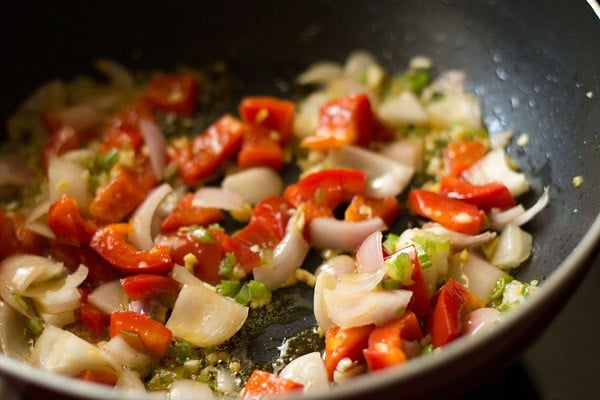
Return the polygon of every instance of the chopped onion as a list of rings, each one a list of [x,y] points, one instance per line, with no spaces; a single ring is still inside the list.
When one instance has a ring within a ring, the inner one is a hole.
[[[479,334],[493,330],[498,324],[502,314],[496,309],[488,307],[484,307],[475,310],[466,315],[464,322],[465,326],[465,334],[472,335]]]
[[[372,151],[354,146],[348,145],[332,151],[329,158],[332,163],[337,166],[342,166],[365,171],[367,176],[367,186],[365,189],[365,193],[370,196],[378,198],[391,197],[399,195],[407,186],[414,173],[414,168],[396,162],[382,155]]]
[[[367,368],[366,364],[357,361],[353,361],[348,357],[344,357],[339,361],[333,374],[333,381],[336,383],[343,383],[348,381],[356,376],[364,374]]]
[[[332,79],[341,76],[343,71],[340,65],[336,63],[332,62],[320,62],[309,66],[308,69],[301,73],[297,78],[297,82],[302,85],[311,84],[320,84],[329,82]]]
[[[466,80],[466,74],[460,70],[450,70],[440,73],[435,80],[431,84],[424,88],[421,97],[423,101],[428,102],[437,93],[442,93],[459,94],[464,92]]]
[[[22,293],[26,291],[30,285],[37,284],[56,278],[61,277],[64,271],[63,264],[41,256],[25,254],[19,254],[8,257],[2,261],[2,267],[0,270],[0,279],[3,279],[10,290],[16,293]]]
[[[470,235],[464,234],[450,230],[437,223],[427,223],[422,226],[424,230],[448,237],[448,238],[453,249],[457,250],[480,246],[486,244],[496,237],[496,232],[486,231],[477,235]]]
[[[514,134],[511,130],[495,133],[490,135],[490,141],[492,148],[500,148],[505,149],[508,145],[512,139]]]
[[[525,208],[520,204],[503,211],[498,211],[492,210],[488,215],[492,228],[497,231],[501,231],[504,227],[512,222],[516,218],[521,215],[525,213]]]
[[[320,116],[320,110],[323,105],[330,100],[329,94],[319,91],[309,95],[307,98],[300,102],[294,120],[294,134],[299,137],[305,137],[311,135],[318,127]]]
[[[221,367],[217,367],[217,371],[216,388],[219,391],[228,393],[235,392],[239,392],[239,379],[235,377],[226,369]]]
[[[356,253],[356,261],[358,272],[374,272],[384,268],[384,262],[382,244],[382,235],[381,231],[376,231],[369,235],[361,244]]]
[[[48,169],[49,199],[51,203],[57,201],[64,193],[76,199],[78,206],[82,209],[86,209],[91,201],[91,197],[88,186],[89,171],[81,166],[73,162],[67,160],[63,157],[55,157],[50,159]]]
[[[135,399],[138,399],[142,397],[147,398],[149,394],[146,390],[144,385],[140,377],[139,373],[128,369],[123,369],[119,378],[115,386],[115,394],[118,394],[118,398],[123,397]],[[165,397],[162,395],[161,399]]]
[[[7,283],[4,279],[0,279],[0,296],[4,302],[10,306],[13,309],[22,315],[30,319],[36,317],[35,309],[31,303],[30,299],[28,299],[19,295],[15,295],[7,285]]]
[[[387,144],[379,151],[380,154],[398,163],[414,168],[415,171],[421,171],[423,163],[424,143],[422,138],[415,137],[413,138],[406,138],[397,140]]]
[[[373,109],[376,109],[378,102],[378,97],[372,89],[350,77],[344,76],[334,78],[330,81],[327,89],[327,93],[330,98],[337,98],[351,95],[364,94],[369,97],[370,104]]]
[[[323,296],[323,291],[327,289],[334,289],[337,283],[337,277],[329,272],[323,272],[316,277],[316,281],[314,289],[313,302],[313,310],[317,324],[325,333],[333,323],[327,309]]]
[[[500,235],[490,262],[502,269],[510,269],[518,267],[522,263],[530,256],[532,249],[532,236],[517,226],[509,224],[503,230]]]
[[[196,285],[185,284],[179,294],[169,319],[165,326],[172,331],[175,338],[188,341],[196,346],[205,347],[219,345],[233,336],[243,326],[248,314],[248,308],[227,297],[222,296],[203,284]]]
[[[63,279],[51,281],[38,285],[23,292],[22,295],[33,299],[37,307],[41,312],[48,313],[61,313],[74,310],[79,308],[81,295],[77,287],[86,279],[88,272],[88,268],[81,264],[76,271]]]
[[[107,282],[100,285],[91,292],[88,296],[89,303],[93,305],[105,313],[109,314],[115,311],[124,310],[129,310],[128,306],[129,300],[119,280],[115,280],[113,281]]]
[[[266,265],[257,267],[253,269],[254,278],[263,282],[272,289],[279,288],[294,275],[294,271],[301,266],[309,250],[310,246],[303,236],[304,218],[301,212],[297,211],[295,215],[291,217],[287,224],[285,236],[275,248],[271,262]]]
[[[370,53],[363,51],[354,51],[349,55],[344,67],[344,75],[353,79],[358,82],[363,80],[369,88],[373,88],[379,85],[384,77],[385,73],[381,66],[377,62],[375,58]]]
[[[226,189],[215,187],[206,187],[206,186],[197,190],[194,195],[193,205],[198,207],[215,208],[230,211],[239,211],[244,209],[244,200],[240,194]]]
[[[206,399],[208,400],[216,398],[208,384],[198,381],[190,379],[177,379],[170,385],[169,400],[181,400],[202,399]]]
[[[462,177],[472,184],[481,185],[495,182],[499,182],[503,183],[515,198],[529,190],[529,185],[524,174],[515,171],[510,168],[507,162],[507,156],[504,150],[499,148],[493,150],[462,173]]]
[[[44,330],[34,345],[30,359],[31,364],[48,371],[65,375],[74,376],[84,370],[107,371],[118,374],[121,368],[116,362],[94,345],[82,339],[68,331],[49,325]]]
[[[105,115],[97,109],[87,104],[79,104],[62,108],[53,112],[61,124],[62,125],[67,125],[78,132],[82,132],[94,127],[102,123]]]
[[[20,156],[12,154],[4,154],[0,156],[0,187],[8,185],[12,185],[25,186],[31,184],[33,181],[33,176],[27,165],[26,161]]]
[[[464,261],[460,255],[451,256],[450,260],[449,273],[451,277],[464,285],[479,298],[487,303],[491,298],[499,278],[506,274],[501,270],[475,254],[470,252]]]
[[[429,117],[430,124],[438,128],[448,128],[455,124],[459,124],[466,128],[480,129],[482,126],[482,120],[480,104],[477,98],[469,93],[447,93],[440,99],[429,103],[426,107],[426,111]]]
[[[170,275],[175,280],[182,285],[188,284],[189,285],[202,285],[205,283],[199,279],[190,271],[186,268],[182,266],[176,264],[174,265]]]
[[[30,354],[30,349],[29,336],[24,334],[27,324],[27,319],[7,303],[0,301],[0,348],[3,354],[21,361],[26,361]]]
[[[356,265],[354,259],[348,255],[342,254],[333,257],[327,260],[318,267],[315,272],[315,276],[318,277],[322,273],[329,273],[337,278],[341,274],[354,272],[356,269]]]
[[[146,367],[150,364],[151,358],[147,355],[136,350],[125,341],[121,335],[116,335],[102,345],[101,349],[105,352],[117,362],[123,366],[143,372]]]
[[[135,211],[131,219],[131,224],[132,228],[129,234],[129,240],[140,250],[149,250],[153,248],[154,244],[152,237],[152,223],[155,212],[164,198],[172,192],[172,188],[169,184],[165,183],[154,189],[149,194],[141,205]]]
[[[342,293],[354,294],[373,291],[377,289],[382,280],[385,275],[385,271],[381,269],[372,273],[362,272],[344,274],[340,274],[337,280],[336,289],[337,292]]]
[[[271,168],[267,167],[252,167],[229,175],[224,178],[221,184],[222,188],[229,192],[235,193],[242,197],[243,201],[247,202],[251,204],[255,204],[268,197],[281,194],[283,187],[283,183],[281,178],[278,173]]]
[[[549,202],[549,187],[545,187],[542,194],[535,204],[525,211],[524,207],[520,204],[507,210],[500,212],[492,212],[488,214],[493,228],[497,230],[502,230],[506,225],[510,224],[518,226],[521,226],[533,219]]]
[[[381,218],[377,217],[362,221],[355,222],[338,220],[334,218],[319,217],[312,220],[309,226],[309,234],[313,245],[319,248],[337,250],[349,252],[354,252],[363,241],[372,233],[378,231],[386,230],[387,226]]]
[[[133,77],[129,71],[120,64],[112,60],[104,59],[99,59],[95,64],[96,68],[104,74],[105,74],[110,81],[112,85],[119,87],[126,88],[134,88],[134,81]]]
[[[514,218],[510,223],[517,226],[521,226],[530,221],[534,217],[548,204],[549,200],[549,188],[545,186],[543,193],[535,204],[528,209],[522,214]]]
[[[310,352],[312,353],[305,354],[293,360],[281,371],[279,375],[285,378],[295,381],[304,385],[304,392],[327,389],[329,388],[328,374],[323,360],[319,352]]]
[[[74,323],[77,319],[74,310],[69,310],[64,312],[52,313],[47,313],[41,312],[40,315],[43,321],[50,325],[52,325],[61,328],[67,325]]]
[[[413,124],[425,124],[428,120],[428,116],[415,94],[409,91],[403,91],[397,96],[388,98],[379,106],[378,113],[382,120],[392,125]]]
[[[144,136],[145,144],[148,146],[150,162],[155,176],[160,180],[162,177],[164,171],[166,151],[167,144],[162,131],[155,122],[145,119],[141,119],[139,123],[140,132]]]

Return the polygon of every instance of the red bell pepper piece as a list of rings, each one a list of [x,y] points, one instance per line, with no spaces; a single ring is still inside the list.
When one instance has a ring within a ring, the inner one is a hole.
[[[175,298],[180,288],[179,282],[170,277],[153,274],[138,274],[130,276],[121,279],[121,284],[124,290],[130,299],[135,301],[140,300],[145,301],[153,299],[159,299],[165,296],[172,298]]]
[[[154,320],[148,316],[131,311],[116,311],[110,314],[110,328],[109,333],[111,338],[117,335],[121,335],[124,340],[134,348],[151,356],[159,358],[165,355],[168,351],[171,344],[172,332],[165,326],[159,322]]]
[[[131,149],[137,152],[141,148],[144,143],[144,138],[138,128],[126,125],[119,126],[113,126],[108,128],[103,135],[102,144],[100,151],[102,154],[112,149]]]
[[[222,211],[216,208],[208,207],[201,207],[194,204],[195,195],[191,193],[183,197],[172,212],[165,218],[161,224],[161,232],[170,232],[186,226],[196,225],[205,226],[222,221],[225,217]]]
[[[493,208],[507,209],[513,207],[517,204],[516,201],[506,186],[499,182],[495,182],[482,185],[473,185],[466,182],[459,178],[452,176],[443,176],[440,181],[440,192],[444,194],[449,198],[453,198],[475,205],[481,209],[487,211]]]
[[[293,102],[272,97],[245,97],[239,105],[239,111],[240,115],[244,121],[251,125],[257,125],[277,132],[280,136],[274,141],[284,146],[290,141],[293,133],[294,116],[295,106]]]
[[[49,161],[53,157],[59,156],[71,150],[77,149],[81,145],[81,140],[79,135],[72,127],[64,125],[54,131],[43,147],[41,156],[44,169],[47,169]]]
[[[51,205],[47,214],[47,223],[49,227],[55,235],[57,239],[63,242],[74,245],[89,244],[92,237],[97,230],[97,226],[91,221],[84,219],[80,212],[77,202],[74,198],[64,195]]]
[[[284,160],[283,149],[278,138],[273,136],[269,130],[261,126],[256,126],[248,125],[241,148],[238,154],[237,161],[238,166],[243,169],[252,167],[265,166],[278,170],[282,168]]]
[[[42,236],[26,227],[26,219],[24,215],[20,213],[12,213],[8,214],[0,207],[0,258],[4,258],[16,253],[21,253],[42,254],[46,244],[46,240]]]
[[[485,306],[484,302],[476,297],[471,291],[453,279],[449,279],[439,290],[432,299],[434,305],[433,310],[428,323],[433,347],[435,348],[443,346],[462,335],[464,327],[463,324],[463,319],[466,314],[472,310]]]
[[[328,374],[330,380],[333,380],[333,375],[339,362],[344,358],[348,358],[354,361],[360,362],[364,361],[363,349],[367,348],[370,335],[374,328],[374,324],[349,328],[344,329],[334,326],[327,330],[325,340],[325,364]]]
[[[79,316],[82,324],[92,336],[92,337],[97,339],[104,338],[108,330],[109,324],[109,315],[105,313],[88,302],[87,297],[90,291],[89,289],[79,288],[81,295],[81,305],[79,309]]]
[[[362,351],[370,370],[374,371],[382,369],[405,362],[409,356],[405,352],[403,348],[403,340],[410,341],[416,341],[422,339],[422,334],[418,319],[413,312],[407,311],[400,317],[375,328],[371,333],[368,340],[368,348]]]
[[[254,267],[259,267],[262,261],[261,255],[257,252],[251,250],[252,244],[241,240],[239,237],[223,234],[221,239],[222,253],[222,258],[228,253],[234,254],[237,262],[246,273],[250,273]]]
[[[97,252],[86,245],[74,246],[62,243],[55,240],[50,243],[49,252],[53,259],[61,261],[69,271],[74,272],[82,263],[88,267],[88,274],[82,286],[87,287],[94,288],[103,283],[109,282],[118,278],[119,274],[114,270],[113,266],[101,257]]]
[[[486,155],[488,148],[482,141],[474,140],[470,140],[466,141],[456,141],[449,143],[443,151],[443,156],[446,173],[450,175],[458,177],[462,172],[470,167]]]
[[[410,209],[415,213],[419,215],[430,219],[441,224],[447,228],[454,231],[472,235],[477,234],[481,231],[484,219],[484,213],[476,206],[454,199],[449,198],[441,194],[425,190],[415,189],[410,192],[408,198],[408,204]]]
[[[90,245],[101,256],[111,264],[116,269],[123,274],[150,273],[166,274],[170,272],[173,266],[169,247],[165,246],[156,246],[148,251],[137,250],[133,245],[127,242],[127,236],[130,230],[130,225],[123,223],[107,225],[97,230],[91,240]]]
[[[264,371],[258,370],[254,370],[244,388],[242,392],[241,399],[257,399],[263,397],[271,397],[274,395],[290,392],[290,391],[302,389],[304,386],[298,382]]]
[[[105,185],[97,190],[96,194],[89,207],[90,214],[97,220],[105,224],[119,222],[136,209],[146,198],[147,192],[139,183],[134,173],[126,169],[122,169]]]
[[[243,123],[230,115],[225,115],[192,141],[186,138],[181,139],[173,146],[168,148],[168,155],[178,167],[180,176],[186,184],[195,184],[216,174],[225,160],[236,154],[242,142],[245,128]]]
[[[345,210],[344,219],[348,221],[362,221],[376,217],[380,217],[389,226],[391,226],[393,222],[398,216],[400,212],[400,207],[396,197],[378,198],[356,195]]]
[[[320,118],[318,127],[314,135],[304,138],[301,143],[301,146],[314,150],[324,150],[340,147],[344,145],[353,144],[360,146],[368,146],[373,139],[375,122],[369,99],[365,94],[358,94],[344,97],[334,100],[323,105],[320,111]]]
[[[194,110],[197,102],[199,91],[199,87],[197,79],[191,73],[175,74],[157,73],[151,81],[147,89],[145,97],[149,104],[163,111],[172,112],[185,116],[191,114]]]

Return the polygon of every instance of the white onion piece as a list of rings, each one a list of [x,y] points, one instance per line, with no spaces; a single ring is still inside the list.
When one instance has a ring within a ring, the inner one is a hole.
[[[174,265],[170,275],[175,280],[182,285],[188,284],[189,285],[201,285],[206,284],[199,279],[190,271],[186,268],[182,266],[176,264]]]
[[[530,256],[532,249],[532,236],[517,226],[509,224],[504,228],[499,237],[495,249],[494,253],[490,261],[493,264],[503,269],[510,269],[518,267],[522,263]]]
[[[465,330],[464,334],[470,335],[474,335],[493,330],[499,323],[502,314],[496,309],[488,307],[484,307],[475,310],[466,315],[464,322]]]
[[[367,176],[367,185],[365,189],[366,194],[373,197],[380,198],[398,196],[407,186],[414,173],[414,168],[396,162],[376,152],[354,146],[347,145],[332,151],[330,154],[330,158],[334,165],[352,168],[364,171]]]
[[[172,192],[172,188],[169,184],[165,183],[152,190],[141,205],[139,205],[131,218],[131,224],[132,228],[129,234],[129,239],[133,245],[137,247],[140,250],[150,250],[153,248],[154,244],[152,236],[152,221],[157,209],[164,198]]]
[[[311,94],[309,96],[299,103],[294,120],[294,134],[298,137],[305,137],[311,135],[318,127],[320,116],[320,108],[331,99],[326,92],[319,91]]]
[[[81,264],[76,271],[65,278],[58,281],[54,281],[38,285],[23,292],[23,296],[30,297],[34,300],[37,308],[42,312],[49,313],[61,313],[74,310],[79,308],[81,295],[77,288],[86,278],[88,274],[88,268]]]
[[[315,276],[318,277],[322,273],[327,273],[332,275],[337,278],[341,274],[354,272],[356,269],[356,265],[354,259],[348,255],[342,254],[343,255],[338,255],[328,259],[317,268],[315,272]]]
[[[312,245],[324,249],[331,249],[349,252],[354,252],[363,241],[372,233],[378,231],[386,230],[387,226],[381,218],[377,217],[362,221],[355,222],[338,220],[334,218],[321,217],[313,219],[309,225],[309,229]]]
[[[512,139],[514,134],[511,130],[495,133],[490,135],[490,141],[492,148],[500,148],[505,149],[508,145]]]
[[[49,325],[44,330],[34,345],[30,359],[31,364],[48,371],[65,375],[73,376],[84,370],[92,370],[109,371],[117,374],[121,367],[111,358],[94,345],[82,339],[68,331]]]
[[[338,293],[349,294],[355,294],[365,292],[370,292],[378,289],[380,283],[385,275],[385,270],[381,269],[371,273],[362,272],[343,274],[339,275],[335,289]]]
[[[30,354],[30,348],[29,337],[23,333],[26,331],[27,321],[23,316],[7,303],[0,301],[0,348],[4,355],[23,361],[27,360]]]
[[[499,278],[506,274],[501,270],[475,254],[470,252],[466,261],[462,261],[459,256],[454,256],[450,258],[449,274],[452,278],[461,283],[482,300],[487,303],[491,298]]]
[[[549,201],[549,188],[545,186],[543,193],[535,204],[528,209],[522,214],[514,218],[510,223],[517,226],[521,226],[528,222],[540,212],[544,208],[545,208]]]
[[[352,361],[349,357],[345,357],[339,361],[333,374],[333,381],[338,384],[346,382],[355,377],[361,375],[365,373],[367,368],[366,364],[356,361]]]
[[[281,178],[278,173],[271,168],[267,167],[252,167],[229,175],[224,178],[221,184],[222,188],[227,191],[235,193],[242,197],[243,201],[247,202],[251,204],[255,204],[268,197],[281,194],[283,187],[283,183]]]
[[[24,297],[17,297],[11,290],[7,285],[6,280],[0,278],[0,296],[4,302],[8,305],[13,309],[22,315],[30,319],[37,316],[33,305],[30,300]]]
[[[30,285],[37,284],[56,278],[61,277],[64,271],[63,264],[42,256],[23,254],[19,254],[8,257],[2,261],[2,268],[0,268],[0,279],[3,279],[10,290],[16,293],[22,293],[27,290]]]
[[[209,385],[205,383],[189,379],[177,379],[171,384],[169,392],[169,400],[180,400],[203,399],[216,399]]]
[[[101,349],[105,352],[117,362],[125,367],[137,370],[142,371],[150,364],[151,358],[147,355],[138,351],[131,346],[123,339],[121,335],[116,335],[102,345]]]
[[[278,374],[283,377],[294,381],[303,384],[303,390],[306,392],[327,389],[329,388],[328,374],[323,360],[319,352],[310,352],[312,353],[305,354],[293,360]]]
[[[54,112],[56,116],[62,125],[67,125],[76,131],[79,132],[85,131],[103,122],[104,116],[99,110],[86,104],[79,104],[71,106],[65,107],[55,111]]]
[[[146,390],[144,385],[140,377],[139,373],[128,369],[123,369],[115,386],[115,397],[120,398],[122,397],[135,399],[146,398],[151,395]],[[163,392],[160,392],[160,398],[164,400]],[[156,394],[152,393],[152,397]]]
[[[311,65],[303,72],[297,77],[297,82],[302,85],[309,84],[314,84],[325,83],[329,81],[334,78],[341,76],[343,72],[341,67],[339,64],[332,62],[320,62]]]
[[[501,231],[504,227],[512,222],[516,218],[525,213],[525,208],[520,204],[519,204],[511,208],[503,211],[498,211],[492,210],[488,215],[492,228],[497,231]]]
[[[377,62],[375,58],[370,53],[363,51],[354,51],[349,55],[344,67],[344,75],[353,79],[356,81],[363,81],[368,87],[373,88],[379,85],[384,77],[385,73],[381,66]]]
[[[51,202],[47,199],[46,199],[37,204],[28,214],[26,221],[28,224],[38,220],[39,219],[43,216],[46,215],[51,205]]]
[[[356,261],[358,272],[374,272],[385,268],[384,262],[382,244],[382,235],[381,231],[376,231],[369,235],[361,244],[356,253]]]
[[[27,224],[26,223],[25,228],[46,238],[51,239],[55,239],[55,235],[54,234],[47,224],[42,222],[32,222]]]
[[[74,310],[70,310],[62,312],[54,313],[49,313],[41,312],[40,316],[45,323],[54,326],[61,328],[69,324],[74,323],[77,319]]]
[[[20,156],[12,154],[4,154],[0,156],[0,187],[7,185],[11,185],[26,186],[33,182],[33,176],[27,165],[26,161]]]
[[[88,186],[89,171],[81,166],[73,162],[67,160],[63,157],[55,157],[50,159],[48,169],[49,200],[52,203],[58,200],[64,193],[71,197],[75,198],[80,209],[86,209],[91,201],[91,197]]]
[[[84,148],[80,149],[77,149],[69,151],[59,156],[63,159],[77,164],[81,164],[88,161],[92,158],[96,156],[97,152],[90,148]]]
[[[327,93],[330,98],[337,98],[351,95],[364,94],[368,96],[370,104],[373,109],[376,109],[378,102],[378,96],[367,86],[353,79],[346,76],[333,78],[330,82],[327,89]]]
[[[124,88],[134,88],[134,81],[133,77],[129,71],[120,64],[112,60],[106,59],[100,59],[95,63],[95,67],[107,77],[110,81],[112,85]]]
[[[139,123],[140,132],[144,138],[146,146],[148,146],[150,163],[155,176],[160,180],[162,177],[164,170],[167,144],[162,131],[155,122],[145,119],[141,119]]]
[[[221,367],[217,367],[216,390],[227,393],[239,392],[239,388],[238,379],[231,374],[226,368]]]
[[[244,200],[240,194],[222,188],[214,187],[206,187],[206,186],[197,190],[194,195],[193,205],[198,207],[215,208],[230,211],[238,211],[244,209]]]
[[[488,154],[462,173],[462,177],[472,184],[481,185],[496,182],[501,182],[507,187],[513,197],[517,197],[529,190],[529,185],[524,174],[515,171],[510,168],[507,162],[507,155],[503,149],[493,149]]]
[[[486,244],[496,237],[496,232],[486,231],[477,235],[470,235],[464,234],[450,230],[437,223],[427,223],[423,225],[423,229],[430,232],[448,237],[448,238],[453,249],[457,250],[467,248],[480,246]]]
[[[473,94],[467,93],[447,94],[440,99],[429,103],[426,107],[426,111],[429,117],[430,124],[439,128],[448,128],[455,124],[459,124],[464,127],[468,128],[479,129],[482,127],[482,120],[480,104],[478,99]]]
[[[301,266],[308,252],[310,247],[308,243],[304,238],[303,233],[304,220],[302,212],[296,212],[296,214],[290,218],[286,227],[286,232],[283,238],[273,251],[273,256],[271,262],[266,265],[257,267],[253,269],[253,274],[254,278],[263,282],[273,290],[280,287],[293,276],[295,270]]]
[[[336,276],[333,275],[327,272],[323,272],[317,276],[314,289],[313,302],[313,310],[317,324],[325,333],[331,326],[333,324],[323,297],[323,291],[327,289],[331,289],[335,288],[337,281]]]
[[[88,296],[89,303],[93,305],[105,313],[109,314],[115,311],[128,310],[129,300],[119,280],[115,280],[113,281],[107,282],[100,285],[91,292]]]
[[[462,70],[448,70],[440,73],[432,83],[423,89],[421,96],[422,100],[426,102],[430,100],[436,93],[442,93],[459,94],[465,91],[466,75]]]
[[[414,168],[415,172],[422,169],[424,148],[424,142],[422,138],[415,137],[413,138],[406,138],[394,141],[385,145],[379,152],[382,155],[398,163]]]
[[[387,99],[381,103],[378,109],[378,113],[382,120],[392,125],[411,124],[425,124],[428,120],[428,116],[415,94],[409,91],[403,91],[398,95]]]
[[[227,297],[222,296],[204,285],[193,285],[185,284],[179,294],[169,319],[165,326],[172,331],[175,338],[185,340],[196,346],[203,347],[213,346],[223,343],[234,335],[242,326],[248,316],[248,308]]]

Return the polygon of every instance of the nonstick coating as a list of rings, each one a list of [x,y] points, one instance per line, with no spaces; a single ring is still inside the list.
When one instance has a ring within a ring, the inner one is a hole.
[[[203,2],[58,2],[21,2],[2,6],[3,86],[0,115],[4,121],[31,90],[49,78],[69,79],[80,73],[93,73],[92,62],[100,57],[115,59],[131,69],[171,68],[181,64],[200,65],[219,59],[227,62],[244,77],[244,94],[291,95],[282,82],[317,59],[343,61],[353,49],[369,50],[391,71],[402,71],[411,57],[422,54],[432,58],[438,70],[463,69],[468,76],[468,88],[483,100],[484,120],[492,134],[509,129],[529,135],[529,143],[523,148],[511,143],[508,150],[531,180],[533,191],[524,201],[531,205],[546,186],[550,186],[551,204],[525,228],[534,234],[534,254],[527,266],[517,273],[518,279],[545,281],[571,253],[563,287],[553,295],[548,295],[532,309],[514,319],[500,346],[488,340],[455,352],[455,360],[442,359],[438,367],[426,366],[407,376],[392,373],[377,381],[364,379],[351,390],[339,392],[339,396],[389,395],[399,389],[406,396],[427,396],[433,393],[455,394],[463,391],[455,381],[467,377],[472,383],[489,375],[522,351],[558,311],[581,279],[587,257],[594,254],[599,231],[596,219],[600,209],[600,139],[600,22],[586,1],[541,0],[531,1],[354,1],[220,1],[210,5]],[[274,328],[253,345],[273,352],[276,340],[311,322],[310,314]],[[584,250],[573,253],[591,227]],[[583,185],[577,189],[572,183],[573,176],[583,176]],[[22,377],[1,362],[0,370]]]

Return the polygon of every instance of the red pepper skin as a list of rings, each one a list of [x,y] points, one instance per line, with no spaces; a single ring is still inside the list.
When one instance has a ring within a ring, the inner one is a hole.
[[[98,227],[91,221],[84,219],[80,212],[77,202],[74,198],[64,195],[51,205],[47,214],[47,223],[49,227],[55,235],[57,239],[65,243],[74,245],[89,244]]]
[[[274,249],[278,243],[282,240],[285,234],[288,221],[292,214],[294,209],[293,204],[286,199],[280,196],[271,196],[259,202],[254,208],[248,225],[232,236],[240,240],[249,246],[256,245],[262,248],[270,249]]]
[[[74,246],[62,243],[55,240],[50,243],[50,247],[49,251],[51,256],[56,260],[63,262],[66,268],[73,273],[82,263],[88,267],[88,274],[82,286],[88,288],[94,288],[103,283],[109,282],[117,279],[119,275],[112,265],[102,258],[97,252],[86,245]]]
[[[449,143],[443,151],[443,156],[446,173],[452,176],[459,177],[462,173],[462,172],[470,167],[486,155],[488,148],[483,142],[476,140],[469,140],[467,141],[457,141]]]
[[[452,176],[443,176],[440,181],[440,192],[450,198],[458,199],[467,203],[472,204],[483,210],[488,211],[495,207],[503,210],[516,206],[517,203],[506,186],[499,182],[495,182],[482,185],[473,185],[466,182],[459,178]]]
[[[165,326],[159,322],[154,320],[148,316],[131,311],[116,311],[110,314],[110,325],[109,334],[111,338],[125,332],[122,338],[127,341],[129,345],[153,357],[159,358],[164,356],[168,351],[171,344],[172,332]]]
[[[16,253],[28,253],[41,255],[44,251],[47,243],[44,237],[26,227],[26,219],[24,215],[20,213],[7,213],[0,207],[0,259],[4,258]]]
[[[90,214],[98,221],[105,224],[114,223],[121,221],[128,215],[135,210],[135,208],[143,202],[146,197],[147,192],[138,181],[136,175],[127,169],[123,169],[117,174],[104,186],[98,189],[96,194],[89,207]]]
[[[163,111],[172,112],[184,116],[190,115],[194,110],[197,102],[199,91],[199,87],[197,79],[191,74],[185,73],[177,75],[173,74],[159,73],[154,76],[147,89],[145,97],[146,101],[152,106]]]
[[[467,313],[473,310],[484,306],[484,302],[479,299],[465,287],[455,280],[449,279],[432,298],[433,305],[433,310],[428,322],[433,348],[442,347],[462,335],[464,327],[462,320]]]
[[[180,287],[179,283],[172,278],[160,275],[152,274],[138,274],[130,276],[121,279],[121,284],[130,299],[135,301],[139,300],[144,301],[155,299],[158,299],[165,296],[176,297]]]
[[[274,395],[281,394],[296,390],[301,390],[304,386],[298,382],[264,371],[258,370],[254,370],[244,388],[241,397],[243,399],[256,399],[264,397],[270,397]]]
[[[329,376],[329,380],[333,380],[333,375],[339,362],[344,358],[349,358],[353,361],[364,361],[363,349],[368,347],[369,336],[375,327],[371,325],[362,326],[343,329],[336,326],[328,328],[325,339],[325,365]]]
[[[275,141],[284,147],[292,138],[294,118],[295,106],[293,102],[273,97],[245,97],[239,105],[239,114],[245,122],[251,125],[257,125],[276,132],[280,135]]]
[[[256,126],[248,125],[244,137],[243,143],[237,157],[237,163],[239,167],[243,169],[253,167],[264,166],[279,170],[283,167],[284,159],[283,149],[278,138],[274,137],[269,130],[261,126]]]
[[[222,253],[222,258],[228,253],[234,253],[237,262],[246,273],[250,273],[253,268],[260,266],[262,259],[259,253],[252,251],[252,244],[242,241],[239,237],[223,234],[221,239]]]
[[[408,311],[399,317],[375,328],[370,334],[368,342],[368,348],[362,351],[370,370],[374,371],[390,367],[405,362],[408,357],[404,351],[402,345],[402,340],[415,341],[422,339],[422,334],[418,319],[413,312]]]
[[[196,225],[205,226],[222,221],[225,217],[222,211],[216,208],[206,207],[202,207],[194,205],[195,194],[191,193],[183,197],[172,212],[165,218],[161,224],[161,230],[163,233],[175,231],[181,227]]]
[[[391,226],[400,213],[400,208],[399,203],[396,197],[378,198],[373,198],[365,196],[355,195],[345,211],[344,219],[348,221],[361,221],[370,219],[375,217],[379,217],[389,226]]]
[[[90,245],[96,252],[111,264],[117,270],[121,273],[127,275],[141,273],[148,273],[167,274],[172,270],[173,264],[170,254],[170,249],[166,246],[156,246],[148,251],[137,250],[133,245],[127,242],[127,236],[130,230],[130,224],[120,223],[107,225],[97,230],[91,240]]]
[[[480,233],[483,225],[484,217],[484,213],[475,206],[458,200],[449,198],[441,194],[425,190],[415,189],[410,192],[408,198],[408,204],[410,209],[415,213],[439,223],[451,230],[462,233],[472,235]]]
[[[101,153],[105,153],[112,149],[131,149],[136,152],[141,149],[141,148],[144,143],[144,138],[138,128],[136,128],[126,125],[110,127],[103,133],[102,145],[100,151]]]
[[[109,315],[89,303],[87,298],[91,290],[83,288],[78,289],[81,294],[81,305],[79,309],[79,317],[82,324],[92,336],[93,338],[100,339],[105,338],[108,331],[109,323]]]
[[[301,146],[314,150],[324,150],[340,147],[344,145],[353,144],[360,146],[368,146],[373,139],[375,129],[375,121],[368,96],[364,94],[357,94],[344,97],[334,100],[323,105],[320,111],[320,118],[318,127],[314,134],[302,140]]]
[[[230,115],[225,115],[215,122],[205,131],[192,140],[186,138],[182,139],[172,147],[167,150],[170,159],[178,166],[181,179],[187,184],[192,185],[200,182],[215,175],[226,160],[237,153],[242,143],[245,128],[243,123]]]

